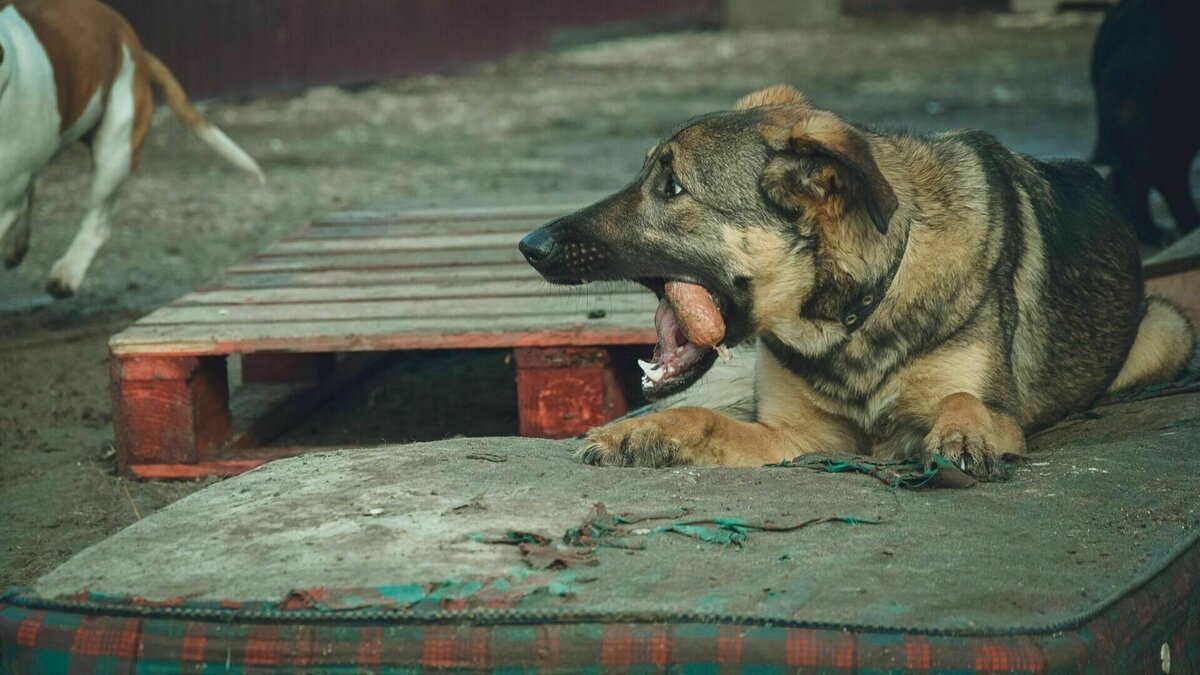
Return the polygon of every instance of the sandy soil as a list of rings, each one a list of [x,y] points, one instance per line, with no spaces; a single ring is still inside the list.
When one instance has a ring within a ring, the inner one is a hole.
[[[431,204],[547,202],[559,194],[612,190],[633,176],[651,142],[689,116],[724,107],[754,87],[782,80],[799,84],[816,104],[863,122],[927,132],[970,125],[988,130],[1016,149],[1039,155],[1088,156],[1094,123],[1086,66],[1097,17],[1083,15],[1053,24],[1014,25],[1003,17],[979,16],[897,22],[862,21],[800,32],[685,33],[620,39],[476,66],[463,72],[388,82],[351,93],[332,88],[209,106],[208,115],[262,162],[269,184],[253,187],[160,114],[140,166],[117,206],[114,237],[95,263],[79,298],[49,304],[40,291],[49,268],[74,235],[89,177],[87,153],[73,149],[44,171],[37,199],[32,250],[20,268],[0,273],[0,586],[28,583],[75,552],[207,483],[128,482],[114,475],[106,339],[139,316],[218,274],[222,269],[323,212],[386,202]],[[351,444],[514,432],[511,373],[501,354],[402,357],[296,433]],[[465,400],[466,404],[430,404],[431,400]]]

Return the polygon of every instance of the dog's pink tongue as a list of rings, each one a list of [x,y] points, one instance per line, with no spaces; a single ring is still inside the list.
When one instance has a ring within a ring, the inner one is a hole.
[[[660,302],[655,315],[655,327],[658,334],[661,353],[670,353],[686,341],[686,337],[680,329],[676,314],[668,300],[664,297]]]

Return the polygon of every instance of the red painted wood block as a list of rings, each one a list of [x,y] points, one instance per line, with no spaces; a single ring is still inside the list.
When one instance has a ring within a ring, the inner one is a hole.
[[[626,401],[612,368],[611,358],[607,348],[519,348],[514,351],[516,356],[520,435],[551,438],[566,438],[582,433],[593,427],[609,421],[625,413]]]
[[[186,357],[124,356],[114,358],[111,365],[112,393],[119,464],[123,469],[138,463],[195,463],[203,459],[205,453],[220,448],[229,437],[231,428],[225,358],[221,357]]]

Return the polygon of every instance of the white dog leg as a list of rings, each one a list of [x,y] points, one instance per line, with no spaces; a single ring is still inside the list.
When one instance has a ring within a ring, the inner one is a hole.
[[[88,210],[84,217],[79,231],[68,250],[54,265],[47,283],[47,291],[56,297],[67,297],[77,292],[87,271],[99,249],[106,243],[110,234],[110,220],[113,202],[119,189],[131,170],[132,152],[131,142],[135,116],[132,92],[133,63],[126,48],[123,67],[112,87],[104,116],[96,130],[92,145],[94,175]]]

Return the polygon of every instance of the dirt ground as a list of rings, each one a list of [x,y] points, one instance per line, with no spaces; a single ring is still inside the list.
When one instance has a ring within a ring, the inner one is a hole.
[[[796,83],[818,104],[865,123],[927,131],[969,126],[989,130],[1011,147],[1034,155],[1088,156],[1095,124],[1086,67],[1098,16],[1078,15],[1028,25],[998,15],[903,20],[858,20],[827,28],[788,32],[701,32],[634,37],[518,56],[452,73],[391,81],[351,92],[330,88],[209,106],[208,115],[260,161],[269,178],[265,187],[250,186],[160,112],[139,170],[128,183],[116,211],[114,233],[75,299],[50,303],[41,292],[46,273],[74,235],[89,177],[87,153],[71,150],[44,171],[37,196],[32,249],[20,268],[0,272],[0,586],[28,583],[83,548],[209,482],[130,482],[114,475],[106,340],[145,313],[219,274],[222,269],[323,212],[398,201],[431,204],[550,202],[562,193],[591,193],[618,188],[637,171],[646,148],[663,133],[692,115],[722,108],[755,87],[780,81]],[[301,437],[358,445],[449,436],[514,433],[515,398],[503,353],[468,356],[449,354],[402,357],[295,433]]]

